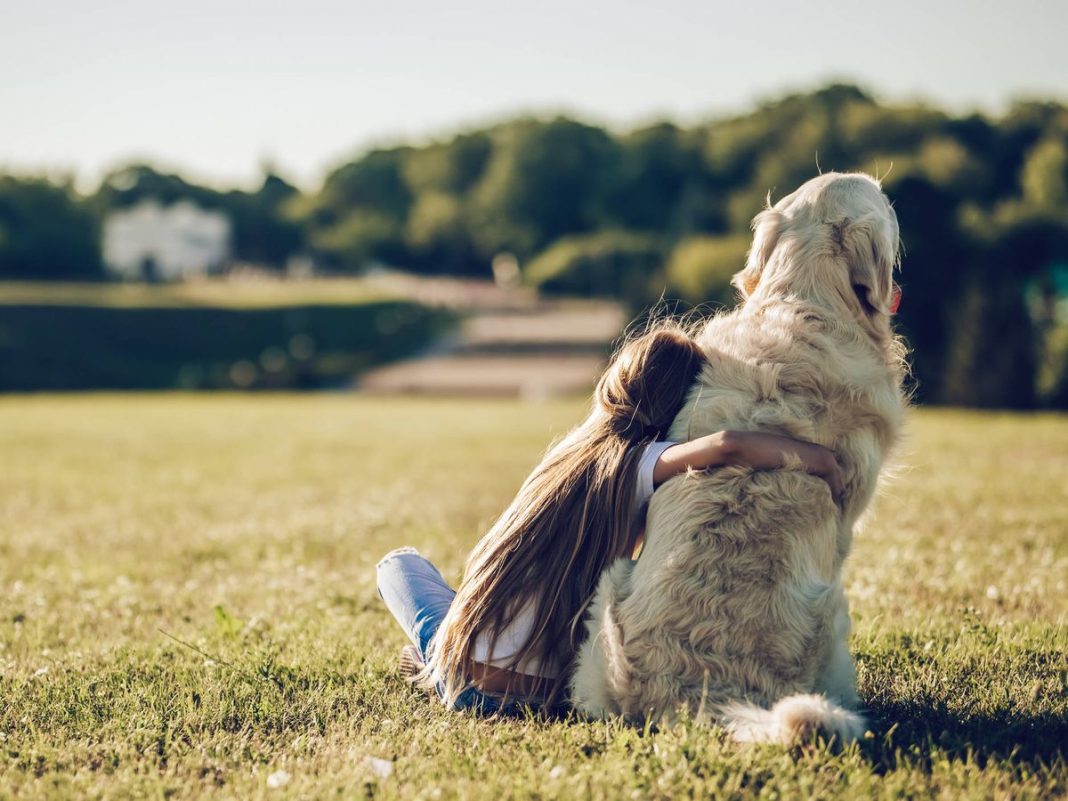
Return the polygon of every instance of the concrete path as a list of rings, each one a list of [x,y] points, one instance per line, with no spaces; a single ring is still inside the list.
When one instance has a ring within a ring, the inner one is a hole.
[[[488,282],[432,279],[428,282],[393,276],[382,288],[433,305],[445,306],[463,315],[458,330],[423,355],[363,373],[354,386],[358,391],[380,394],[462,395],[515,397],[541,399],[589,392],[602,369],[614,339],[620,334],[626,321],[624,311],[615,302],[543,299],[526,290],[501,289]]]

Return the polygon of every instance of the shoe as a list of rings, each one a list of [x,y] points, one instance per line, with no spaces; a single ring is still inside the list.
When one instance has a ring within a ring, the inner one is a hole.
[[[401,675],[404,680],[411,684],[416,684],[420,673],[424,670],[425,665],[416,647],[412,645],[406,645],[401,648],[399,658],[399,666]]]

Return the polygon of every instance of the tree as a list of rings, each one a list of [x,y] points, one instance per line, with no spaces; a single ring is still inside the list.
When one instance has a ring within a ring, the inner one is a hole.
[[[596,227],[602,218],[606,195],[618,155],[615,143],[602,129],[559,117],[549,123],[527,120],[497,131],[493,153],[483,177],[474,190],[473,233],[483,255],[489,257],[499,250],[510,250],[525,259],[561,236],[589,231]]]
[[[1022,170],[1021,179],[1023,197],[1027,203],[1036,209],[1054,214],[1068,211],[1068,134],[1059,136],[1049,136],[1041,140],[1029,151]]]
[[[407,220],[405,235],[407,254],[406,265],[421,272],[489,275],[489,258],[479,254],[472,237],[473,225],[469,222],[471,190],[482,177],[493,148],[492,136],[485,132],[458,135],[449,142],[412,151],[405,160],[404,176],[414,196]]]
[[[630,229],[679,235],[718,222],[716,212],[708,213],[708,209],[713,207],[704,195],[705,183],[695,139],[671,123],[662,123],[622,137],[619,142],[619,161],[609,194],[607,212],[614,224]]]
[[[406,147],[372,151],[356,161],[338,168],[328,175],[320,194],[320,204],[342,211],[354,209],[372,210],[381,215],[401,223],[406,219],[413,197],[404,175],[404,165],[410,149]]]
[[[307,223],[309,240],[313,248],[336,267],[350,271],[358,271],[375,261],[403,261],[407,253],[403,232],[414,197],[405,179],[404,166],[410,148],[397,148],[386,150],[374,150],[355,162],[339,167],[328,175],[318,195],[304,203],[299,212]]]
[[[233,252],[238,259],[276,267],[283,267],[291,255],[301,250],[305,244],[304,230],[300,222],[289,215],[288,206],[299,194],[298,190],[279,176],[269,171],[258,190],[252,193],[235,191],[226,193],[221,199],[222,207],[231,217],[233,229]]]
[[[92,213],[76,195],[69,183],[54,183],[46,179],[34,178],[23,179],[10,176],[0,176],[0,277],[40,280],[55,279],[97,279],[103,276],[96,222]]]
[[[405,161],[404,172],[407,183],[413,192],[435,191],[459,197],[467,192],[481,179],[493,150],[492,136],[487,132],[481,131],[457,136],[447,143],[434,145],[411,151]]]
[[[222,204],[221,194],[217,191],[190,183],[178,175],[161,172],[146,164],[135,163],[115,169],[106,175],[90,203],[101,218],[109,211],[136,205],[145,199],[153,199],[165,206],[184,199],[189,200],[204,208],[219,208]]]

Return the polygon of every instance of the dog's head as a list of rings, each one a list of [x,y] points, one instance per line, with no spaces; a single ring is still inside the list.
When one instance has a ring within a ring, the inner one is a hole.
[[[876,180],[864,174],[826,173],[812,180],[757,215],[753,222],[754,236],[745,268],[733,277],[732,282],[746,300],[762,297],[796,297],[838,307],[852,315],[873,338],[881,341],[889,332],[889,317],[894,289],[892,273],[898,261],[899,231],[895,212]]]

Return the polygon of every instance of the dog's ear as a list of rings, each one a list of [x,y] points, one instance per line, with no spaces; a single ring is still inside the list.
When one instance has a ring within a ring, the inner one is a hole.
[[[897,257],[897,244],[896,225],[892,225],[886,220],[873,217],[863,217],[856,220],[846,220],[832,224],[834,239],[841,248],[849,266],[849,278],[853,292],[865,314],[888,313],[892,292],[892,270]]]
[[[778,241],[783,217],[782,213],[772,208],[768,208],[756,215],[752,224],[754,235],[747,257],[746,266],[732,277],[731,283],[741,294],[743,298],[748,298],[757,287],[764,269],[772,254]]]

